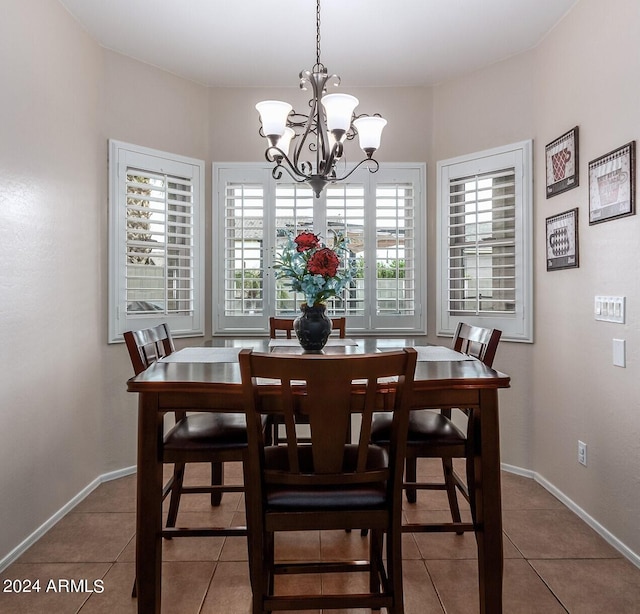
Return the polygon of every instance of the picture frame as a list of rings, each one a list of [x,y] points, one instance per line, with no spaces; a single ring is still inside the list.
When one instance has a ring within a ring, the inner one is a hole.
[[[635,214],[635,141],[632,141],[594,160],[589,163],[589,224],[591,225]]]
[[[578,125],[545,146],[546,172],[546,197],[548,198],[579,186],[579,159],[578,138],[579,130]]]
[[[547,271],[552,271],[579,267],[578,215],[578,207],[546,218],[546,251]]]

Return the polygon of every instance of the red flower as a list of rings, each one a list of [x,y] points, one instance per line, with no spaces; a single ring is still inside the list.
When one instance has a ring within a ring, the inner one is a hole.
[[[332,277],[336,275],[339,265],[339,258],[330,248],[322,248],[312,255],[307,264],[307,267],[310,273],[314,275],[319,275]]]
[[[297,246],[297,252],[303,252],[317,247],[319,243],[319,237],[313,233],[305,231],[299,234],[294,240]]]

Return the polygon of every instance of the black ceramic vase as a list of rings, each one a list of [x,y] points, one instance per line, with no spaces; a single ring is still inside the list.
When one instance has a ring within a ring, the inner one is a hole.
[[[311,307],[306,304],[302,304],[301,307],[302,314],[293,321],[294,330],[302,348],[307,351],[318,351],[322,350],[326,343],[332,329],[331,319],[326,315],[326,306],[321,304],[317,304]]]

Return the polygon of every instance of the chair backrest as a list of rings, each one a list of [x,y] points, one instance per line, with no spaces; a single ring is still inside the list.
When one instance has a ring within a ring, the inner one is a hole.
[[[323,486],[387,482],[389,490],[402,481],[410,402],[417,354],[413,347],[404,350],[367,355],[292,355],[255,353],[249,349],[241,350],[239,357],[248,432],[248,465],[251,484],[261,489],[267,484],[283,484],[303,486]],[[386,398],[385,408],[394,412],[388,467],[367,467],[373,412],[380,410],[382,397]],[[260,418],[264,414],[281,415],[286,431],[286,445],[269,448],[270,453],[277,449],[282,455],[277,470],[264,471],[264,441]],[[305,415],[310,423],[310,444],[299,445],[294,416],[298,413]],[[351,444],[348,440],[352,413],[361,413],[360,433],[355,432],[357,443]]]
[[[346,338],[346,317],[336,317],[331,319],[332,323],[332,332],[338,331],[340,338]]]
[[[460,321],[458,325],[454,338],[454,350],[467,354],[479,359],[487,366],[492,367],[497,348],[501,337],[502,330],[485,328],[469,325]]]
[[[128,331],[124,333],[124,337],[129,353],[130,358],[136,375],[140,373],[157,360],[174,352],[175,350],[174,344],[167,324],[161,324],[155,327],[134,331]]]
[[[293,326],[293,319],[287,318],[279,318],[271,316],[269,319],[270,338],[275,339],[278,335],[278,331],[283,331],[287,338],[292,338]],[[337,317],[335,318],[331,318],[332,324],[332,333],[337,331],[340,338],[346,338],[346,317]]]
[[[271,316],[269,319],[270,338],[275,339],[278,335],[278,331],[283,331],[288,339],[292,338],[293,324],[293,319],[287,318],[279,318]]]

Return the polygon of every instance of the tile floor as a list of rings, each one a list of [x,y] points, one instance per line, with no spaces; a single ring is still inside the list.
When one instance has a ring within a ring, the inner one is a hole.
[[[544,489],[530,479],[503,473],[504,572],[504,614],[536,613],[615,614],[640,613],[640,570],[630,563]],[[130,599],[134,573],[135,475],[101,485],[8,568],[1,573],[0,614],[36,613],[63,614],[135,614],[137,601]],[[249,614],[250,599],[244,538],[180,538],[163,542],[163,612],[170,614]],[[478,611],[476,554],[473,534],[450,534],[404,534],[405,614],[472,614]],[[337,552],[360,558],[364,543],[358,532],[326,532],[310,535],[288,534],[277,542],[277,553],[283,558],[294,558],[302,552],[331,557]],[[240,494],[225,495],[220,508],[210,508],[206,494],[185,496],[181,505],[182,524],[208,521],[235,523],[243,522],[243,501]],[[417,505],[404,504],[407,520],[448,518],[446,498],[442,492],[427,491],[419,494]],[[323,578],[302,576],[296,580],[310,590],[335,590],[338,578]],[[40,592],[7,593],[8,580],[40,580]],[[86,580],[88,590],[96,583],[103,590],[75,592],[65,590],[65,580]],[[437,462],[423,461],[420,470],[423,475],[439,474]],[[190,466],[192,480],[206,475],[207,466]],[[240,480],[240,466],[232,466],[227,475]]]

